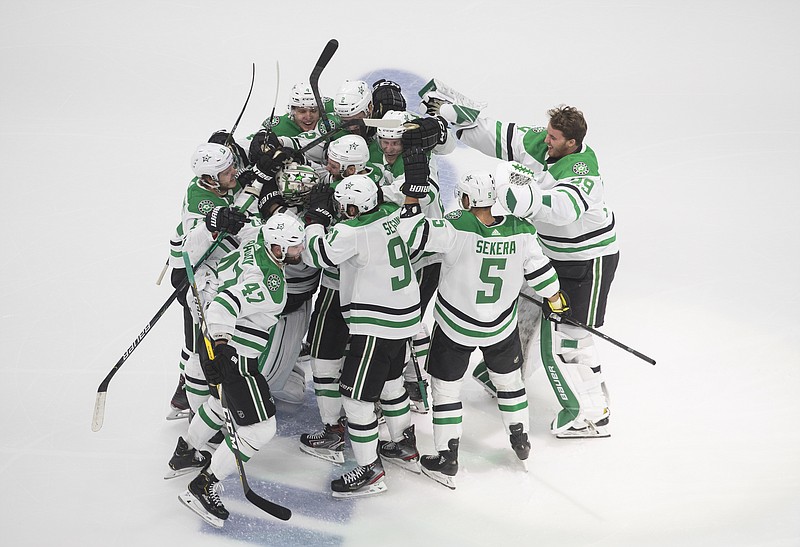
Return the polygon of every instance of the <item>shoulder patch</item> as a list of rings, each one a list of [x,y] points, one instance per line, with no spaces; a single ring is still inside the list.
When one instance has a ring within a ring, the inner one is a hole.
[[[267,126],[270,127],[274,127],[278,125],[282,119],[278,116],[272,116],[267,122]]]
[[[463,210],[458,209],[460,210],[455,210],[451,212],[446,215],[445,216],[446,219],[453,220],[460,218],[462,216]]]
[[[213,210],[215,206],[214,202],[205,198],[198,203],[198,210],[203,214],[207,214]]]
[[[320,135],[328,133],[326,128],[325,123],[321,118],[317,125],[317,130]],[[333,116],[328,116],[328,120],[331,126],[331,130],[336,130],[338,126],[336,118]]]
[[[275,292],[280,288],[281,284],[281,277],[277,274],[273,273],[268,276],[266,280],[266,286],[270,292]]]
[[[588,174],[590,170],[588,166],[585,162],[580,161],[573,164],[572,171],[576,174],[580,176],[584,176]]]

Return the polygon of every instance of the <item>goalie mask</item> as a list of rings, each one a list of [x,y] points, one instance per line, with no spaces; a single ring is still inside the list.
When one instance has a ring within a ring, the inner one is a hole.
[[[498,200],[503,207],[513,215],[522,218],[528,218],[534,216],[542,206],[542,196],[533,171],[517,162],[501,162],[497,167],[495,173],[497,196]]]
[[[355,218],[361,214],[371,211],[377,207],[379,203],[379,190],[377,185],[372,179],[365,175],[356,174],[346,177],[337,184],[334,194],[334,198],[338,205],[340,215],[344,218]],[[358,212],[354,215],[350,216],[347,211],[349,205],[355,206]]]
[[[395,128],[377,128],[377,137],[387,139],[401,139],[406,127],[402,126]],[[415,118],[412,114],[404,111],[388,111],[382,118],[387,120],[394,119],[400,120],[403,123],[408,122]]]
[[[334,112],[339,116],[345,118],[352,118],[363,111],[367,117],[371,114],[372,96],[372,92],[370,87],[365,81],[357,80],[354,81],[346,80],[339,89],[335,96],[334,103]]]
[[[364,138],[358,135],[346,135],[332,142],[328,148],[327,154],[328,158],[336,162],[340,165],[339,172],[342,177],[350,166],[355,167],[355,174],[364,170],[370,157],[369,148]]]
[[[298,264],[301,260],[300,255],[304,249],[305,233],[304,224],[298,218],[291,214],[285,213],[276,213],[270,217],[261,229],[261,232],[267,245],[274,245],[279,246],[282,254],[281,258],[275,258],[279,262],[284,262],[290,264]]]
[[[192,156],[190,164],[195,175],[200,178],[207,175],[216,184],[209,185],[215,188],[219,188],[219,174],[231,166],[234,162],[234,158],[230,149],[224,145],[212,143],[205,143],[198,146]]]
[[[468,210],[473,207],[491,207],[496,201],[496,195],[494,179],[491,173],[483,172],[470,172],[456,184],[455,195],[459,206],[463,209]],[[468,208],[464,207],[462,197],[467,196],[469,204]]]
[[[309,166],[291,162],[285,167],[281,171],[278,178],[278,186],[288,205],[303,205],[308,194],[313,186],[319,182],[319,177],[314,169]]]

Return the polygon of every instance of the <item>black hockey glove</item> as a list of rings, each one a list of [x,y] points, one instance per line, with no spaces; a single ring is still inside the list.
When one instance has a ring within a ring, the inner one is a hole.
[[[559,300],[555,302],[545,299],[542,304],[542,309],[545,319],[558,323],[562,322],[562,318],[571,316],[569,300],[567,296],[562,290],[556,295],[559,296]]]
[[[272,131],[260,130],[252,138],[249,148],[249,159],[251,164],[255,165],[258,161],[270,148],[275,149],[281,148],[282,144],[277,135],[275,135]]]
[[[171,284],[174,289],[178,289],[183,283],[185,283],[183,291],[179,292],[176,298],[181,305],[185,308],[187,307],[187,303],[186,299],[189,286],[187,281],[186,268],[173,268],[171,272]]]
[[[237,208],[217,206],[205,216],[206,227],[211,232],[219,232],[223,231],[236,235],[248,220],[247,216],[241,212]]]
[[[445,119],[440,116],[427,118],[418,118],[410,121],[408,124],[416,124],[418,127],[411,129],[406,129],[402,136],[402,142],[405,149],[418,146],[427,151],[431,151],[435,146],[446,143],[447,133],[447,123]]]
[[[269,218],[275,206],[286,206],[286,201],[278,187],[277,180],[278,174],[288,161],[292,160],[282,149],[268,148],[266,152],[260,157],[257,163],[252,169],[257,178],[263,185],[259,196],[258,207],[263,219]]]
[[[256,179],[257,178],[255,174],[252,169],[244,169],[239,172],[236,177],[237,182],[244,188],[251,186]]]
[[[418,147],[404,148],[403,153],[404,172],[405,180],[401,187],[402,193],[406,196],[419,199],[427,196],[429,188],[429,183],[428,179],[430,174],[429,161],[426,153],[422,148]]]
[[[221,344],[213,348],[215,355],[213,360],[208,358],[205,354],[205,351],[201,351],[202,360],[201,364],[205,377],[209,384],[214,385],[218,385],[222,384],[227,380],[233,379],[235,374],[238,374],[238,354],[235,348],[227,344]]]
[[[240,165],[247,166],[250,164],[247,153],[245,151],[225,129],[214,132],[208,140],[209,143],[221,144],[225,145],[226,144],[230,147],[235,156],[237,156]]]
[[[381,118],[389,111],[405,111],[407,106],[406,101],[402,94],[400,85],[395,82],[384,79],[380,79],[373,84],[372,96],[373,104],[373,118]]]
[[[330,226],[333,221],[336,209],[332,198],[334,190],[329,184],[323,184],[321,183],[314,186],[311,190],[308,197],[308,206],[304,218],[306,225],[315,224],[320,224],[326,228]]]

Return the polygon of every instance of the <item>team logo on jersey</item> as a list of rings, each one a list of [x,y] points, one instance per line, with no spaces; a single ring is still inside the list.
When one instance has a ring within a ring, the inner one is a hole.
[[[277,126],[280,122],[281,120],[279,116],[272,116],[268,121],[268,127],[273,127]]]
[[[574,173],[580,176],[584,176],[588,174],[590,170],[588,166],[585,162],[577,162],[573,165],[572,169]]]
[[[461,215],[462,217],[463,210],[455,210],[445,215],[445,218],[453,220],[460,218]]]
[[[266,285],[269,291],[273,292],[277,291],[280,287],[281,283],[281,279],[279,275],[275,274],[270,274],[266,280]]]
[[[199,212],[203,214],[207,214],[213,210],[215,206],[212,200],[202,200],[198,205]]]
[[[325,125],[324,120],[320,119],[318,122],[317,129],[320,134],[326,134],[328,131]],[[328,118],[328,122],[330,123],[332,131],[338,128],[336,121],[332,118]]]

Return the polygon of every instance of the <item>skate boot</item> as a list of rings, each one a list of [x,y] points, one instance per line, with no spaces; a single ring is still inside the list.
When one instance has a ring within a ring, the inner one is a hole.
[[[301,345],[301,350],[298,357],[297,363],[302,363],[310,361],[310,345],[304,340]]]
[[[412,411],[423,414],[427,414],[428,410],[425,406],[425,402],[418,381],[404,381],[404,387],[409,397],[411,403],[410,407]],[[427,380],[423,380],[424,387],[427,391],[429,385]]]
[[[164,477],[166,479],[174,478],[188,473],[204,466],[210,461],[211,455],[208,451],[200,451],[189,447],[183,437],[179,437],[174,453],[168,463],[170,470]]]
[[[581,428],[578,422],[566,430],[555,435],[558,439],[576,438],[606,438],[610,437],[610,432],[608,427],[609,423],[609,418],[605,417],[596,422],[586,419],[584,421],[585,426]]]
[[[379,441],[379,452],[381,459],[388,461],[410,471],[420,474],[419,455],[416,445],[415,430],[415,426],[412,424],[403,431],[403,439],[397,442],[391,441]]]
[[[201,471],[189,484],[188,489],[178,496],[181,502],[196,513],[208,523],[218,528],[222,528],[225,521],[229,515],[217,493],[222,489],[222,485],[206,465]]]
[[[523,423],[516,423],[509,426],[510,432],[510,442],[512,448],[521,462],[526,471],[528,470],[527,461],[530,453],[531,445],[528,438],[528,434],[523,431]]]
[[[436,481],[451,489],[455,489],[456,487],[454,478],[458,470],[458,464],[457,460],[458,456],[459,439],[455,438],[448,441],[448,450],[440,451],[438,455],[425,455],[420,458],[421,469],[422,473]]]
[[[180,379],[170,403],[170,410],[166,417],[167,420],[173,420],[189,418],[190,412],[190,407],[185,390],[185,377],[181,374]]]
[[[342,416],[336,425],[325,424],[323,431],[310,434],[302,434],[300,438],[300,449],[305,453],[334,463],[341,464],[345,461],[344,454],[345,432],[345,427],[346,419]]]
[[[348,498],[365,496],[377,494],[388,490],[383,480],[385,473],[380,458],[378,458],[373,462],[365,466],[358,466],[338,479],[331,481],[331,487],[333,498]]]

